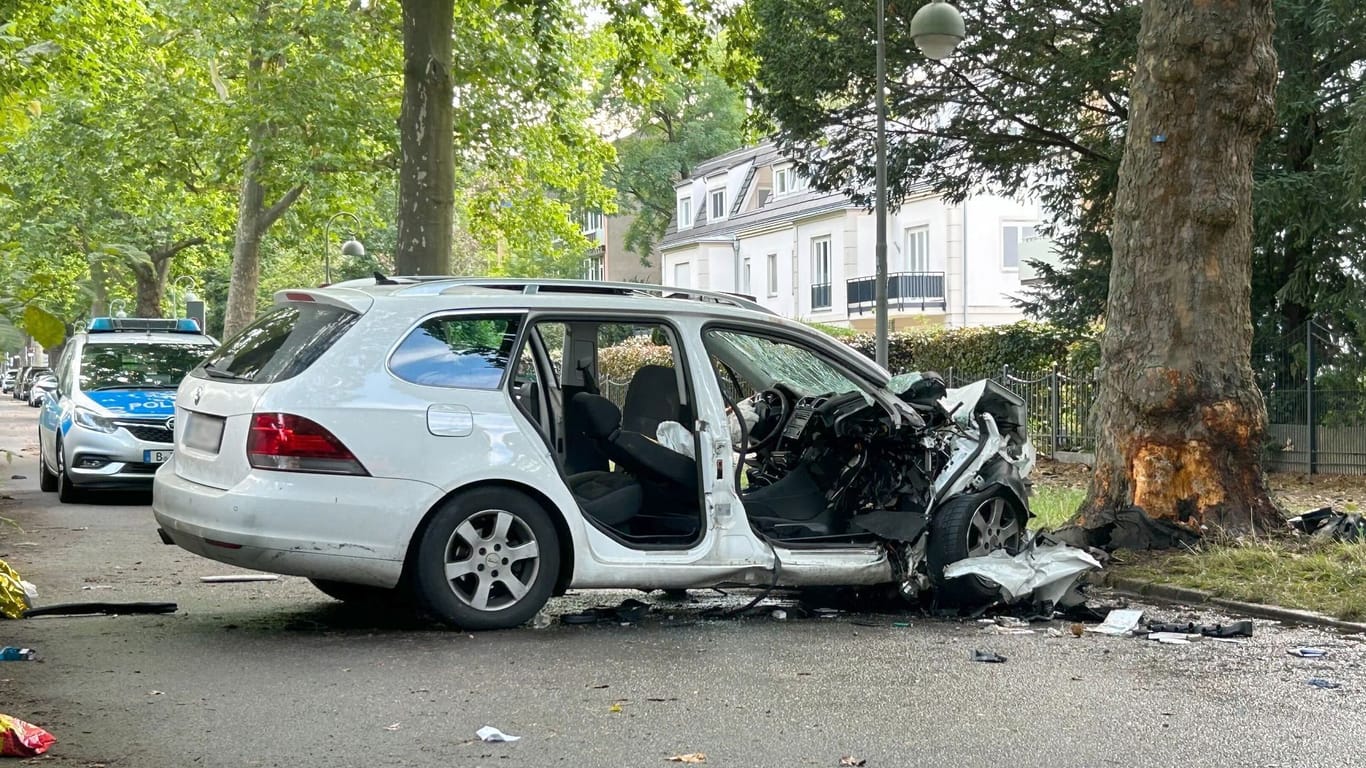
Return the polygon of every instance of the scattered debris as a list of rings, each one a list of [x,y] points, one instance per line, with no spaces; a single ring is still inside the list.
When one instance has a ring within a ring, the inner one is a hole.
[[[1060,630],[1054,627],[1050,627],[1045,631],[1049,637],[1063,637],[1064,633]]]
[[[1087,551],[1062,544],[1036,543],[1013,557],[1004,550],[996,550],[984,556],[963,559],[951,564],[943,570],[946,579],[975,575],[997,584],[1004,602],[1019,602],[1030,596],[1034,601],[1057,605],[1067,603],[1064,599],[1087,571],[1101,568],[1100,563]]]
[[[970,661],[988,663],[1005,663],[1007,658],[993,652],[974,650]]]
[[[666,761],[690,764],[698,764],[706,762],[706,753],[692,753],[675,755],[667,758]]]
[[[1113,636],[1128,636],[1134,633],[1145,612],[1138,609],[1116,609],[1110,611],[1105,620],[1099,625],[1087,629],[1086,631]]]
[[[520,740],[521,736],[515,736],[507,734],[496,728],[491,726],[484,726],[476,731],[476,735],[484,742],[514,742]]]
[[[530,622],[531,628],[538,630],[549,628],[552,624],[553,620],[549,614],[542,610],[535,615]]]
[[[280,576],[272,574],[233,574],[231,575],[205,576],[200,578],[201,583],[232,583],[263,582],[278,581]]]
[[[1073,636],[1078,638],[1083,636],[1085,629],[1084,625],[1079,623],[1073,623],[1070,627],[1070,631]]]
[[[0,562],[0,611],[6,618],[17,619],[23,616],[25,610],[31,607],[32,601],[36,596],[36,588],[30,596],[29,584],[23,581],[17,572],[1,559]]]
[[[85,585],[80,588],[84,591],[103,590],[112,590],[114,587],[111,585]]]
[[[13,480],[24,480],[28,478],[24,475],[18,474],[13,474],[10,479]]]
[[[1317,538],[1349,542],[1366,540],[1366,516],[1356,513],[1351,514],[1337,511],[1328,506],[1292,518],[1288,521],[1293,528]]]
[[[1184,624],[1174,623],[1150,623],[1149,632],[1166,633],[1177,633],[1189,635],[1198,635],[1215,638],[1253,637],[1253,622],[1249,620],[1240,620],[1230,624],[1198,625],[1192,622]]]
[[[1307,684],[1314,687],[1324,689],[1336,689],[1341,688],[1341,684],[1336,682],[1321,678],[1311,678],[1307,680]]]
[[[581,612],[562,614],[558,617],[562,624],[573,625],[580,625],[604,622],[617,622],[625,624],[637,623],[645,618],[650,613],[652,605],[633,599],[627,599],[614,608],[596,607]]]
[[[152,690],[148,692],[148,695],[153,696],[159,696],[164,695],[164,692],[159,690]]]
[[[103,614],[113,615],[152,614],[168,614],[178,611],[178,604],[171,602],[136,602],[116,603],[93,602],[89,603],[65,603],[27,609],[22,615],[26,618],[45,616],[65,616]]]
[[[1327,649],[1312,647],[1298,647],[1289,650],[1288,653],[1291,655],[1303,658],[1322,658],[1328,655]]]
[[[392,732],[400,730],[402,723],[396,722],[384,727],[384,730]]]
[[[613,702],[609,708],[609,713],[621,713],[623,710],[620,703]]]
[[[786,611],[782,609],[774,609],[771,613],[772,618],[779,621],[783,621],[787,619],[788,615]]]
[[[908,628],[911,626],[910,622],[898,621],[900,622],[892,622],[891,626],[894,628]]]
[[[0,650],[0,661],[23,661],[34,660],[37,656],[37,652],[28,648],[23,648],[7,646]]]
[[[834,618],[841,614],[841,610],[829,607],[817,607],[812,611],[818,618]]]
[[[852,756],[845,756],[840,758],[839,766],[843,767],[848,766],[861,767],[866,766],[867,762],[866,759],[857,758]]]
[[[0,714],[0,756],[31,757],[44,754],[56,740],[51,734],[39,727],[7,715]]]
[[[1151,632],[1147,635],[1147,639],[1163,644],[1180,645],[1189,644],[1193,641],[1199,640],[1204,637],[1199,634],[1190,634],[1178,632]]]

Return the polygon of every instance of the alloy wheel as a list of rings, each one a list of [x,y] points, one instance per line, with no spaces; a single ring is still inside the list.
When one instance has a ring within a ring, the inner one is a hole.
[[[1022,533],[1019,518],[1005,499],[998,496],[984,500],[975,511],[966,532],[967,538],[966,548],[968,557],[983,556],[995,550],[1004,548],[1013,555],[1018,551]]]
[[[539,544],[531,527],[517,514],[504,510],[485,510],[469,517],[455,528],[445,547],[445,577],[453,593],[464,604],[478,611],[499,611],[514,605],[524,597],[535,582],[540,568],[540,553]]]

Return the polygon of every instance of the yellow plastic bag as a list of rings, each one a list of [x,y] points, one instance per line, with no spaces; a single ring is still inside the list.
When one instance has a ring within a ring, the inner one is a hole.
[[[30,597],[25,585],[18,573],[0,559],[0,611],[6,618],[15,619],[22,618],[24,611],[31,607]]]

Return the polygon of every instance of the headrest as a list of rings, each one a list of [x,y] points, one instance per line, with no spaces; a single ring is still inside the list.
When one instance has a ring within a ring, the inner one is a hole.
[[[601,438],[608,438],[619,430],[622,418],[620,409],[608,399],[599,395],[581,392],[573,396],[571,404],[582,418],[581,422],[584,430],[590,437]]]

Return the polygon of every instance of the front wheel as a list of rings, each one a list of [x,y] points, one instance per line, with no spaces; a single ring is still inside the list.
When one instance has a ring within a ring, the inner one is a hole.
[[[40,490],[44,492],[55,492],[58,488],[58,479],[57,475],[48,469],[48,466],[42,452],[41,445],[42,438],[40,432],[39,439],[39,480]]]
[[[425,607],[442,622],[468,630],[501,629],[519,626],[532,618],[551,597],[560,567],[559,536],[547,510],[523,493],[504,489],[480,489],[456,495],[442,506],[426,528],[418,547],[414,572],[415,589]]]
[[[945,606],[967,608],[983,606],[996,601],[1001,596],[996,585],[977,576],[967,576],[946,580],[943,575],[944,567],[966,558],[983,556],[1001,548],[1013,556],[1021,551],[1025,538],[1025,524],[1028,513],[1002,491],[992,493],[958,496],[948,501],[937,511],[931,524],[926,555],[930,578],[935,587],[938,602]]]
[[[84,494],[72,481],[67,467],[62,443],[58,440],[55,444],[55,458],[57,463],[56,476],[56,489],[59,501],[63,503],[79,503],[84,500]]]

